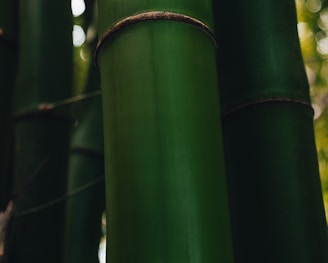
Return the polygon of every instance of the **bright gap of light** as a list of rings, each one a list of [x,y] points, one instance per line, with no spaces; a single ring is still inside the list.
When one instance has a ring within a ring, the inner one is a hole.
[[[99,263],[106,263],[106,240],[104,239],[100,242],[98,255]]]
[[[74,17],[77,17],[83,14],[86,8],[84,0],[71,0],[71,5],[72,13]]]
[[[320,54],[324,55],[328,55],[328,37],[326,37],[324,38],[319,40],[317,44],[318,44],[317,49]]]
[[[86,37],[85,33],[81,26],[77,25],[74,25],[73,28],[72,37],[73,35],[73,45],[76,47],[82,46],[86,39]]]

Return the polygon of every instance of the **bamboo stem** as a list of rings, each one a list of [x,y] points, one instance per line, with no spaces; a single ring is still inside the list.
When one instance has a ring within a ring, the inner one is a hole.
[[[6,262],[36,262],[61,262],[63,257],[64,219],[65,207],[63,203],[22,216],[17,216],[20,212],[31,210],[65,195],[66,191],[66,178],[69,134],[71,123],[68,117],[68,108],[59,111],[44,112],[15,119],[15,147],[14,160],[15,168],[13,180],[13,193],[25,183],[33,170],[45,156],[50,156],[49,160],[29,184],[23,193],[14,201],[15,211],[8,233],[5,246]],[[72,54],[71,10],[69,1],[54,2],[50,1],[28,1],[22,0],[20,4],[20,54],[18,66],[17,88],[15,92],[15,113],[23,112],[36,106],[45,101],[58,101],[71,96]]]
[[[107,231],[108,237],[107,262],[232,262],[229,217],[223,159],[215,57],[216,47],[208,33],[196,26],[172,20],[155,19],[150,21],[131,24],[120,30],[101,47],[98,58],[103,94],[105,145],[106,195],[108,222]],[[130,17],[151,11],[157,14],[169,12],[194,19],[212,29],[212,16],[211,1],[176,1],[172,2],[108,1],[99,1],[99,26],[101,35]]]
[[[220,90],[222,100],[224,137],[226,162],[232,220],[235,263],[254,262],[300,262],[305,263],[318,262],[322,263],[327,262],[327,235],[313,131],[313,111],[310,106],[309,90],[298,40],[295,4],[293,0],[263,1],[258,0],[250,1],[240,0],[225,4],[224,13],[220,1],[214,2],[216,23],[216,33],[219,40],[218,55]],[[229,25],[230,31],[223,26]]]

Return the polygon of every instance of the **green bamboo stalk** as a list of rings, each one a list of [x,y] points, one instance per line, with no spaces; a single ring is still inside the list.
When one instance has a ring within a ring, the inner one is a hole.
[[[98,256],[99,244],[101,236],[101,219],[105,204],[103,148],[103,126],[101,97],[97,96],[81,102],[75,107],[74,116],[77,122],[77,126],[73,131],[71,146],[71,152],[69,162],[68,195],[73,194],[75,195],[67,201],[65,257],[64,262],[71,263],[75,262],[82,263],[98,262]],[[85,93],[91,92],[100,87],[95,66],[91,64],[89,72],[89,79]],[[77,190],[82,188],[82,191]]]
[[[16,71],[17,47],[17,1],[12,1],[0,0],[0,81],[1,79],[0,88],[0,121],[1,125],[0,132],[0,210],[5,209],[10,195],[8,191],[10,184],[10,158],[12,119],[11,121],[12,113],[12,102]]]
[[[263,1],[259,0],[251,1],[238,0],[233,2],[224,2],[220,1],[214,2],[217,36],[219,40],[218,59],[223,115],[223,125],[228,182],[231,204],[234,247],[236,263],[247,262],[286,262],[319,263],[328,262],[327,251],[327,234],[313,133],[313,114],[310,103],[309,90],[303,63],[297,34],[295,4],[293,0]]]
[[[101,235],[101,218],[104,207],[104,183],[103,154],[103,145],[101,105],[101,98],[97,97],[87,102],[85,114],[79,120],[79,126],[73,135],[69,165],[68,193],[75,194],[67,203],[66,228],[65,258],[64,262],[70,263],[77,262],[98,262],[98,252]],[[80,192],[79,188],[83,188]]]
[[[22,263],[27,262],[62,262],[63,251],[62,247],[63,241],[64,220],[65,206],[61,199],[66,197],[66,176],[69,132],[72,121],[68,116],[68,110],[64,107],[60,110],[52,107],[52,103],[70,96],[71,90],[72,54],[72,32],[70,2],[66,1],[29,1],[21,0],[20,5],[20,51],[18,75],[18,82],[16,91],[15,144],[13,191],[18,195],[14,201],[15,210],[6,240],[6,262]]]
[[[98,2],[100,35],[120,20],[136,14],[149,11],[168,11],[176,14],[158,13],[154,15],[176,17],[178,21],[170,20],[145,21],[119,28],[121,24],[115,24],[115,34],[102,42],[98,58],[103,92],[105,151],[106,192],[108,224],[107,261],[112,263],[121,262],[232,262],[231,242],[224,167],[221,138],[215,55],[216,46],[208,30],[197,22],[192,25],[176,13],[195,18],[212,27],[212,14],[211,1],[103,1]]]

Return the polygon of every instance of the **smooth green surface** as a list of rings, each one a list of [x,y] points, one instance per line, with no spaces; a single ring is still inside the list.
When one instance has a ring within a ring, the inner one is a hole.
[[[236,262],[263,262],[264,257],[266,262],[296,262],[305,263],[316,262],[320,263],[327,262],[327,235],[317,163],[312,124],[312,115],[308,108],[297,105],[279,104],[257,105],[228,118],[223,122],[227,161],[228,180],[230,192],[232,213],[232,222],[234,233],[235,256]]]
[[[199,29],[182,23],[165,21],[153,21],[131,26],[118,33],[100,54],[99,63],[103,94],[105,145],[106,191],[108,225],[107,262],[114,263],[143,262],[174,262],[178,263],[195,262],[233,262],[232,257],[229,217],[221,137],[220,117],[216,75],[215,46],[210,37]],[[137,2],[117,1],[100,2],[99,3],[101,29],[109,25],[108,17],[104,15],[104,10],[117,9],[115,16],[126,16],[128,7],[137,9]],[[209,8],[208,3],[174,1],[175,6],[186,6],[186,10],[191,10],[196,13]],[[141,1],[139,12],[143,11],[145,1]],[[173,5],[173,0],[164,3]]]
[[[38,112],[33,115],[28,112],[35,110],[39,104],[46,102],[53,102],[70,96],[72,68],[71,10],[69,1],[43,1],[39,0],[29,1],[22,0],[20,4],[20,50],[17,86],[15,93],[16,104],[15,109],[16,114],[25,111],[26,115],[15,120],[15,140],[13,192],[18,192],[15,212],[12,223],[7,233],[8,239],[6,243],[6,262],[15,263],[62,262],[63,250],[64,213],[65,209],[64,202],[60,202],[53,206],[49,206],[53,201],[65,196],[69,132],[72,122],[68,115],[67,107],[46,113]],[[44,205],[44,209],[37,211],[31,211],[23,216],[22,213]],[[32,176],[38,166],[41,170]],[[47,161],[41,168],[40,165],[47,157]]]
[[[65,254],[64,263],[89,263],[93,262],[98,263],[98,256],[99,244],[101,236],[101,220],[102,214],[105,208],[105,197],[103,147],[103,123],[101,95],[80,101],[74,104],[71,111],[72,116],[75,120],[75,124],[72,130],[71,141],[70,146],[71,150],[69,158],[69,167],[67,183],[67,191],[68,195],[75,194],[67,200],[65,234]],[[88,71],[87,80],[84,85],[84,94],[88,94],[100,88],[98,71],[92,61],[90,61]],[[88,48],[93,49],[95,45],[95,40]],[[89,6],[89,12],[94,9]],[[86,24],[91,21],[85,20]]]
[[[104,181],[98,181],[87,189],[73,197],[68,202],[66,220],[66,230],[65,257],[63,262],[71,263],[78,262],[98,263],[98,256],[99,244],[102,233],[101,232],[101,217],[104,210]],[[104,173],[103,168],[103,160],[97,156],[90,156],[87,154],[83,154],[71,153],[69,175],[70,173],[71,178],[68,185],[68,190],[72,192],[99,178],[103,177]]]
[[[219,41],[218,56],[220,91],[224,113],[223,125],[230,203],[232,214],[232,222],[235,263],[277,262],[324,263],[328,262],[327,251],[327,234],[313,133],[313,113],[311,108],[300,103],[309,103],[309,91],[299,45],[296,27],[295,4],[293,0],[269,1],[249,1],[240,0],[229,3],[215,2],[216,31]],[[277,98],[295,101],[277,102]],[[252,101],[267,101],[251,105]],[[276,102],[267,102],[274,98]]]
[[[216,33],[218,44],[218,62],[222,111],[226,112],[241,104],[265,97],[281,97],[309,101],[309,91],[297,34],[297,26],[295,4],[293,0],[268,1],[255,0],[251,2],[243,0],[228,3],[214,0],[215,12]]]
[[[11,194],[9,191],[10,179],[10,160],[11,135],[10,137],[12,126],[11,118],[12,112],[12,101],[15,78],[16,71],[17,47],[17,15],[18,11],[16,1],[12,1],[0,0],[0,27],[3,37],[0,36],[0,122],[1,126],[0,131],[0,209],[3,210]]]
[[[18,89],[16,92],[16,112],[22,112],[37,107],[40,102],[54,102],[69,97],[71,93],[71,79],[70,79],[72,64],[72,26],[71,9],[69,1],[63,1],[59,2],[37,0],[29,1],[24,0],[20,2],[20,40],[20,49],[18,83]]]
[[[79,108],[81,108],[77,117],[78,125],[73,131],[71,146],[71,152],[69,162],[69,173],[67,189],[68,194],[76,192],[79,189],[93,182],[89,187],[78,193],[67,201],[66,224],[65,262],[70,263],[76,262],[83,263],[99,262],[98,257],[99,242],[101,235],[101,217],[104,210],[105,202],[104,180],[100,180],[104,177],[103,146],[103,140],[102,111],[101,96],[80,103]]]

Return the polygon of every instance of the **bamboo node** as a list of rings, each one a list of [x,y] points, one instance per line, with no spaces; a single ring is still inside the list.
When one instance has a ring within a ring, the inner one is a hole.
[[[287,98],[275,97],[269,97],[267,98],[263,98],[257,99],[240,104],[229,110],[222,113],[222,117],[225,118],[229,117],[231,115],[241,111],[251,106],[262,104],[282,103],[293,104],[297,104],[306,107],[310,108],[313,112],[313,109],[311,103],[307,101],[300,99]]]
[[[19,112],[15,115],[14,119],[18,120],[19,119],[38,116],[52,112],[62,107],[71,105],[72,104],[82,101],[88,100],[101,95],[101,90],[97,90],[95,91],[67,98],[64,99],[59,101],[53,102],[43,102],[39,104],[34,108],[21,112]],[[57,117],[59,117],[58,114]]]
[[[121,20],[117,22],[111,27],[107,30],[99,41],[96,47],[94,54],[94,61],[98,68],[98,55],[100,51],[103,47],[106,42],[113,38],[114,35],[124,28],[131,25],[147,21],[154,21],[159,20],[172,21],[184,23],[188,24],[200,29],[209,35],[215,44],[216,45],[215,35],[208,25],[201,21],[197,19],[190,16],[178,13],[163,11],[148,11],[150,12],[145,12],[126,17]]]
[[[54,109],[54,104],[52,103],[42,103],[38,105],[38,110],[42,111],[46,111]]]
[[[37,213],[39,212],[61,204],[75,196],[84,192],[95,186],[99,185],[104,182],[105,179],[104,176],[100,176],[86,183],[67,193],[52,200],[26,210],[19,211],[15,211],[14,216],[19,217],[25,216]]]

